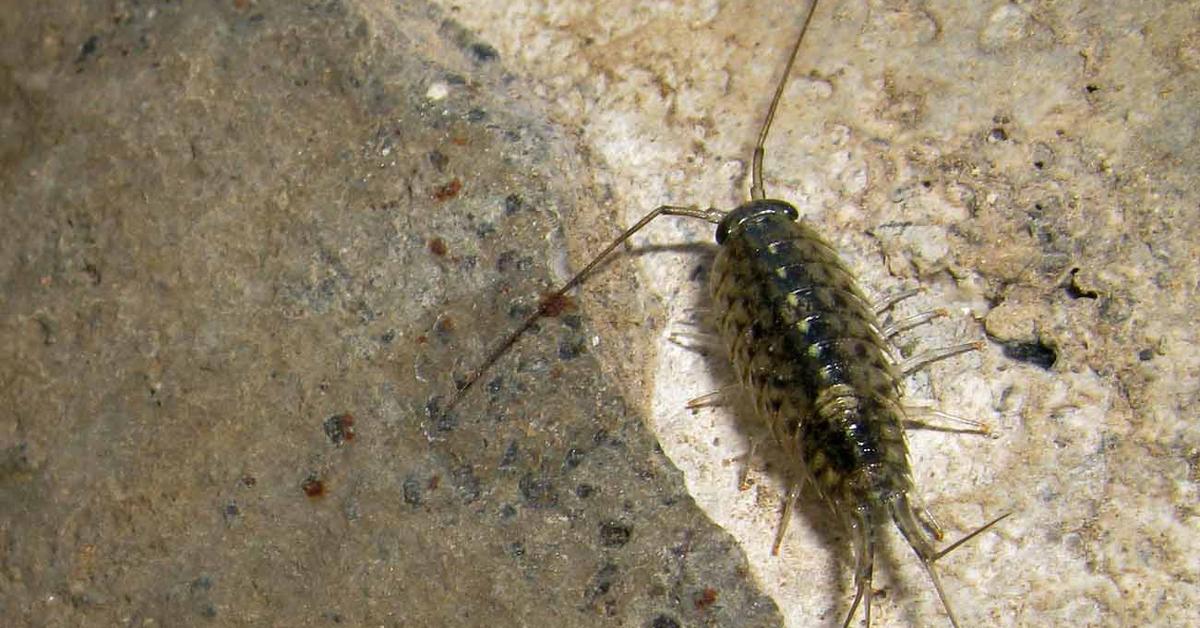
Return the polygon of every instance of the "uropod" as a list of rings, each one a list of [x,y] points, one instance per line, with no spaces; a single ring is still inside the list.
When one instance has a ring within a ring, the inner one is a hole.
[[[842,626],[849,626],[861,605],[867,626],[871,621],[873,569],[881,532],[894,523],[926,571],[952,625],[960,626],[934,565],[936,561],[1008,516],[1003,514],[939,550],[944,532],[916,495],[905,427],[908,417],[902,399],[903,377],[928,363],[978,348],[977,342],[935,349],[900,361],[890,347],[889,338],[938,314],[930,312],[884,326],[878,317],[908,292],[873,305],[864,295],[854,275],[826,239],[799,218],[798,210],[786,201],[767,198],[763,182],[764,148],[777,108],[817,6],[815,0],[806,13],[765,116],[752,154],[750,200],[731,211],[666,204],[648,213],[606,247],[562,287],[543,298],[540,306],[514,331],[501,341],[464,381],[444,411],[450,412],[473,386],[540,318],[553,314],[564,298],[622,243],[660,216],[678,216],[714,223],[719,250],[711,273],[710,295],[713,317],[736,375],[791,466],[791,483],[774,545],[777,551],[802,482],[810,485],[828,503],[851,540],[854,557],[855,595]]]

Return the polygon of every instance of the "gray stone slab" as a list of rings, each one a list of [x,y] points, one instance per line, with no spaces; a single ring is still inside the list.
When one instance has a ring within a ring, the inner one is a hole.
[[[509,74],[493,48],[420,2],[235,2],[216,3],[18,3],[0,16],[0,612],[6,625],[59,625],[766,626],[780,623],[774,603],[756,590],[736,542],[700,512],[633,405],[599,372],[586,323],[576,312],[544,322],[449,416],[436,412],[456,382],[554,281],[550,268],[563,257],[561,218],[594,189],[585,181],[573,141],[549,124],[521,78]]]

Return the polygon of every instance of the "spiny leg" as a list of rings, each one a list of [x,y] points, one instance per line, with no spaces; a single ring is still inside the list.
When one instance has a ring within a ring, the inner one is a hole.
[[[484,361],[470,374],[443,411],[445,415],[454,409],[466,394],[491,367],[538,321],[549,314],[566,293],[583,282],[598,265],[602,262],[619,246],[659,216],[682,216],[700,219],[715,224],[719,223],[725,213],[713,208],[701,209],[696,207],[663,205],[650,212],[612,242],[558,290],[542,298],[537,309],[487,355]]]
[[[871,303],[872,310],[875,312],[876,316],[881,316],[899,302],[917,295],[924,291],[920,288],[914,288],[901,291],[882,297],[878,300]]]
[[[1013,513],[1009,512],[1001,515],[967,534],[944,549],[928,557],[922,556],[918,551],[918,556],[930,577],[940,600],[953,626],[959,628],[959,624],[944,590],[938,574],[934,568],[933,563],[965,543],[998,523]]]
[[[910,400],[902,405],[906,416],[905,429],[926,429],[944,432],[974,434],[985,436],[992,436],[991,426],[984,422],[949,413],[928,405],[932,402]],[[952,427],[948,425],[939,425],[924,420],[909,418],[913,415],[921,415],[942,420],[947,424],[956,424],[962,427]]]
[[[848,628],[853,620],[860,603],[864,606],[865,625],[869,628],[871,623],[871,614],[873,595],[873,568],[875,549],[875,527],[865,517],[861,516],[850,525],[854,538],[854,553],[856,561],[855,574],[855,584],[856,590],[855,597],[843,623],[843,628]]]
[[[1003,514],[986,523],[965,535],[942,550],[933,555],[930,559],[931,563],[944,557],[965,543],[999,523],[1013,514],[1011,511]]]
[[[922,528],[929,531],[939,538],[941,531],[928,513],[924,512],[924,517],[915,512],[909,500],[904,496],[895,502],[892,507],[893,519],[907,542],[916,554],[929,576],[951,624],[956,628],[960,625],[934,565],[935,562],[1011,515],[1011,512],[1003,514],[970,532],[940,551],[935,550],[931,542],[922,532]]]
[[[935,318],[949,316],[949,311],[944,308],[939,308],[931,311],[919,313],[901,320],[892,322],[880,329],[881,335],[886,339],[890,339],[902,332],[911,329]]]
[[[731,385],[699,396],[691,399],[686,403],[685,407],[689,410],[696,412],[705,407],[719,407],[725,405],[730,394],[736,389],[736,385]]]
[[[758,442],[754,437],[749,438],[749,449],[742,457],[742,464],[738,476],[738,487],[739,491],[748,491],[751,486],[749,478],[751,468],[755,461]],[[775,542],[779,544],[779,537]]]
[[[682,348],[698,353],[703,354],[719,346],[720,337],[716,335],[708,332],[674,331],[668,335],[668,341]]]
[[[982,340],[933,349],[921,352],[901,362],[897,366],[903,376],[907,376],[929,364],[964,353],[983,349],[986,343]]]
[[[785,498],[785,505],[772,548],[772,555],[778,556],[782,542],[790,520],[795,503],[799,496],[801,486],[799,482],[791,482],[788,487]]]

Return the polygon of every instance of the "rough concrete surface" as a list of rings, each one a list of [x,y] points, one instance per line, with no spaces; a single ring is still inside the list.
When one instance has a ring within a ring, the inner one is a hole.
[[[354,626],[779,625],[776,607],[755,585],[738,544],[699,510],[642,417],[602,375],[580,312],[545,321],[454,413],[439,412],[454,384],[531,308],[565,258],[561,216],[592,200],[574,141],[551,126],[540,102],[491,47],[431,5],[376,1],[6,3],[0,22],[0,624],[10,626],[350,625]]]
[[[1200,599],[1200,516],[1197,512],[1200,436],[1196,415],[1200,373],[1196,316],[1200,250],[1200,3],[1157,0],[1124,3],[853,0],[819,7],[767,148],[767,194],[789,200],[842,251],[867,288],[880,295],[920,286],[926,292],[901,304],[900,316],[945,306],[951,314],[899,337],[903,352],[986,338],[986,349],[936,364],[909,379],[910,397],[990,425],[992,438],[917,429],[910,434],[921,494],[953,538],[1006,510],[1015,515],[938,563],[965,625],[1192,626]],[[747,158],[806,2],[443,1],[447,12],[494,45],[508,64],[536,81],[559,123],[581,136],[588,171],[603,192],[563,225],[576,269],[620,229],[661,203],[733,206],[747,199]],[[646,406],[659,443],[687,478],[688,490],[716,521],[734,534],[749,557],[754,577],[777,602],[789,626],[838,625],[853,593],[849,546],[825,506],[806,493],[778,558],[770,554],[787,464],[767,452],[751,465],[752,490],[737,491],[738,458],[761,429],[740,405],[691,413],[685,402],[729,384],[728,369],[703,343],[704,274],[712,254],[710,226],[665,218],[635,238],[632,252],[609,268],[637,267],[640,290],[630,294],[599,280],[578,297],[610,380]],[[895,533],[878,575],[875,626],[920,626],[946,622],[926,577]]]
[[[704,282],[711,228],[664,218],[598,274],[566,315],[540,323],[449,416],[437,413],[461,376],[557,282],[650,208],[666,202],[732,207],[745,199],[749,150],[803,9],[801,3],[588,1],[347,2],[52,3],[13,0],[0,17],[0,613],[9,625],[575,625],[678,626],[838,625],[853,595],[848,544],[824,505],[805,492],[779,556],[769,555],[787,466],[764,441],[750,467],[751,490],[737,490],[738,458],[761,430],[739,402],[691,414],[685,402],[730,383],[720,354],[703,347]],[[1200,599],[1197,297],[1200,238],[1200,4],[1159,0],[1126,3],[849,0],[821,4],[767,148],[767,193],[794,202],[878,295],[921,286],[898,316],[945,307],[951,314],[900,336],[903,352],[986,338],[985,350],[938,363],[909,379],[910,397],[990,425],[992,437],[917,429],[911,434],[918,485],[952,538],[1006,510],[1015,515],[938,563],[964,625],[1190,626]],[[904,542],[892,532],[876,578],[875,626],[943,625],[944,615]]]

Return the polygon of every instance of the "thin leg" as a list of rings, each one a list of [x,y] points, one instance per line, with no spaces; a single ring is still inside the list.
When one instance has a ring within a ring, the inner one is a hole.
[[[922,528],[928,529],[939,538],[941,531],[930,515],[921,508],[919,513],[906,495],[894,502],[891,509],[894,522],[918,557],[930,577],[931,581],[952,625],[956,628],[960,625],[945,592],[938,574],[934,567],[934,563],[962,545],[997,524],[1012,513],[1006,513],[981,526],[940,551],[934,550],[931,540],[923,532]]]
[[[933,566],[934,562],[998,523],[1013,513],[1009,512],[1001,515],[966,535],[939,552],[927,557],[918,553],[922,563],[930,577],[935,589],[952,625],[956,628],[960,626],[942,586],[939,575]]]
[[[865,519],[860,519],[854,523],[852,529],[854,536],[854,552],[856,560],[855,577],[856,593],[850,609],[843,624],[843,628],[848,628],[852,622],[860,603],[864,605],[865,625],[869,628],[871,621],[871,613],[873,594],[873,562],[875,550],[875,542],[874,529]]]
[[[713,310],[709,307],[688,307],[682,309],[681,313],[685,315],[688,319],[680,322],[683,322],[689,324],[697,324],[695,321],[701,320],[707,317],[711,316]]]
[[[917,295],[923,291],[919,288],[904,290],[882,298],[882,299],[871,304],[871,306],[877,316],[881,315],[888,310],[901,301]]]
[[[720,389],[689,400],[686,405],[687,409],[695,411],[705,407],[718,407],[724,405],[728,395],[735,389],[736,386],[727,386]]]
[[[751,486],[749,479],[750,470],[755,460],[756,452],[759,441],[753,438],[749,441],[750,447],[746,454],[742,456],[742,463],[738,478],[738,487],[740,491],[747,491]]]
[[[986,531],[1013,514],[1011,511],[999,516],[962,537],[934,555],[930,558],[930,562],[938,560],[942,558],[973,538]]]
[[[794,505],[799,495],[800,484],[794,482],[789,485],[786,495],[784,508],[775,539],[772,548],[772,555],[777,556],[779,553],[781,545],[791,517]]]
[[[695,352],[702,353],[720,347],[720,337],[714,334],[703,332],[695,332],[679,331],[670,333],[668,340],[676,345]]]
[[[898,365],[898,369],[905,376],[909,375],[923,367],[931,363],[964,353],[983,349],[985,344],[982,340],[934,349],[919,353],[903,361]]]
[[[905,423],[906,429],[927,429],[946,432],[978,434],[984,436],[992,436],[992,429],[987,423],[948,413],[936,408],[921,405],[911,402],[903,404],[906,415],[917,414],[935,418],[951,424],[957,424],[962,427],[957,428],[934,424],[920,420],[909,419]]]
[[[920,313],[901,320],[893,322],[880,330],[883,337],[889,339],[902,332],[913,328],[935,318],[948,316],[949,312],[943,308],[939,308],[932,311]]]

